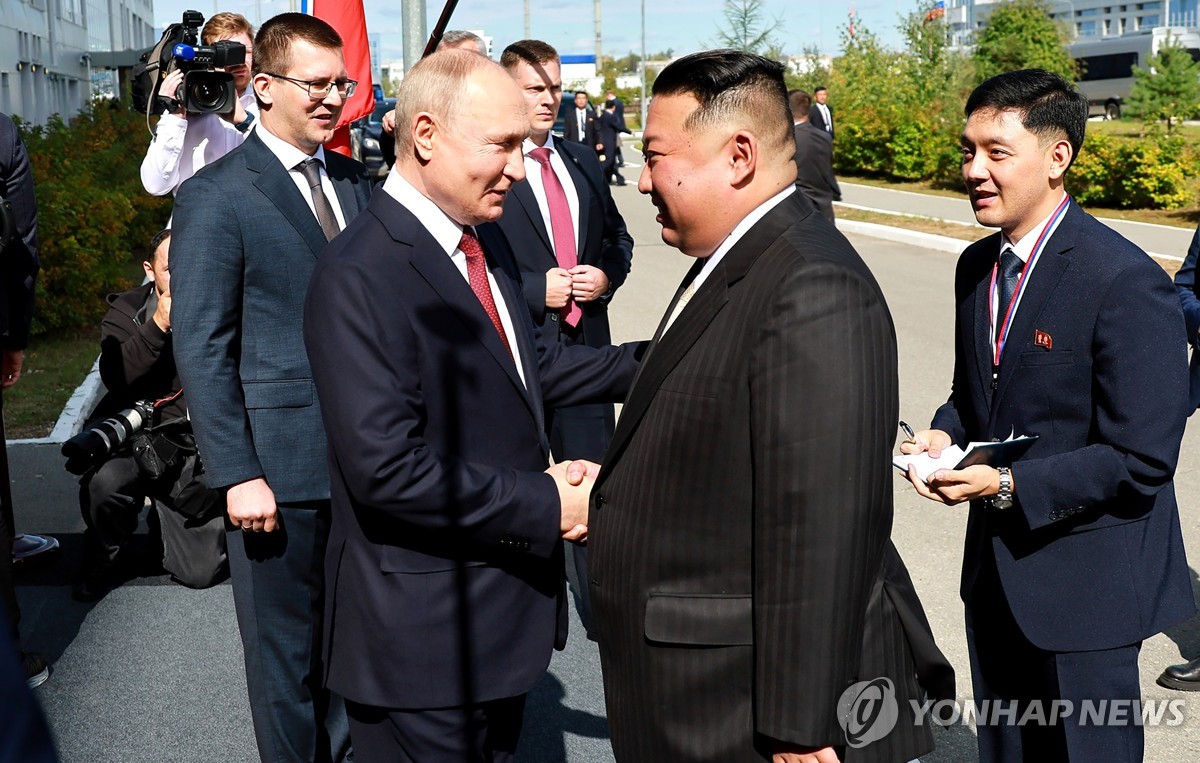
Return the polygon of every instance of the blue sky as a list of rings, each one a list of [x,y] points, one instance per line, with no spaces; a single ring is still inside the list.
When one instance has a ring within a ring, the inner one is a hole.
[[[845,25],[851,5],[863,22],[892,47],[900,46],[897,18],[917,7],[918,0],[764,0],[769,15],[783,17],[784,27],[778,35],[788,53],[801,53],[806,45],[815,45],[825,53],[839,53],[839,28]],[[722,0],[647,0],[646,5],[646,50],[651,53],[671,48],[681,54],[710,47],[722,16]],[[594,52],[593,3],[589,0],[530,0],[532,36],[552,43],[562,54]],[[524,36],[523,0],[460,0],[450,28],[483,29],[494,38],[495,51]],[[241,12],[256,24],[256,9],[260,7],[263,19],[290,9],[288,0],[155,0],[155,25],[160,28],[179,19],[185,9],[192,8],[208,16],[216,10]],[[640,0],[602,0],[603,49],[606,55],[620,55],[640,49]],[[384,60],[402,57],[400,0],[365,0],[369,32],[380,32]],[[427,22],[431,28],[442,10],[443,2],[428,2]]]

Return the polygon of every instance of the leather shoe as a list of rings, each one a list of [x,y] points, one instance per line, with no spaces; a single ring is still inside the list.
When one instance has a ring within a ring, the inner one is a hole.
[[[1185,664],[1168,666],[1157,679],[1157,683],[1164,687],[1184,691],[1200,691],[1200,656]]]
[[[12,551],[14,567],[21,567],[31,563],[45,561],[56,555],[60,549],[60,545],[57,539],[51,536],[46,536],[30,534],[17,534],[14,538]]]

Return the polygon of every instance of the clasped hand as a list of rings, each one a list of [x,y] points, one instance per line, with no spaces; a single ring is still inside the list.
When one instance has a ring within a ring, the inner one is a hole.
[[[600,469],[600,465],[584,460],[562,461],[547,469],[546,473],[553,477],[558,488],[562,512],[560,527],[563,539],[578,543],[586,543],[590,493]]]
[[[909,465],[907,477],[919,495],[931,500],[950,505],[994,495],[999,491],[999,473],[995,468],[985,465],[974,465],[961,470],[940,469],[930,476],[928,482],[922,481],[917,475],[915,467]],[[927,452],[934,458],[939,457],[942,450],[952,444],[950,436],[942,430],[929,429],[916,432],[914,438],[900,443],[900,451],[904,454]]]

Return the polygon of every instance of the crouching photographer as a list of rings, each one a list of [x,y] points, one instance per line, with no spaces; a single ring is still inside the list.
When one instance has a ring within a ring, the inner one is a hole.
[[[151,281],[141,287],[108,296],[110,308],[102,323],[100,372],[107,391],[82,431],[63,446],[69,472],[81,474],[80,504],[85,523],[84,560],[72,592],[79,601],[97,601],[129,575],[124,555],[147,497],[155,499],[147,522],[151,529],[151,555],[178,582],[197,589],[213,585],[226,575],[224,504],[220,493],[208,489],[202,480],[203,468],[194,444],[186,404],[173,357],[170,315],[169,252],[170,230],[161,231],[151,243],[150,261],[142,263]]]

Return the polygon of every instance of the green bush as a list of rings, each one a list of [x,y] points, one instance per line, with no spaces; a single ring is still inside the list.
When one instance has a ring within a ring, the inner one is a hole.
[[[38,282],[38,301],[33,330],[35,334],[91,328],[98,325],[108,306],[103,298],[108,292],[130,288],[129,266],[168,217],[172,197],[152,197],[143,190],[139,174],[140,163],[150,140],[142,115],[132,113],[117,102],[98,101],[67,123],[55,114],[43,127],[24,123],[19,126],[30,155],[38,206],[38,232],[41,266]]]
[[[1194,192],[1192,180],[1200,173],[1200,166],[1194,149],[1181,138],[1152,134],[1140,139],[1123,138],[1101,135],[1088,135],[1079,156],[1068,174],[1067,188],[1081,204],[1115,208],[1160,209],[1177,209],[1192,202]]]

